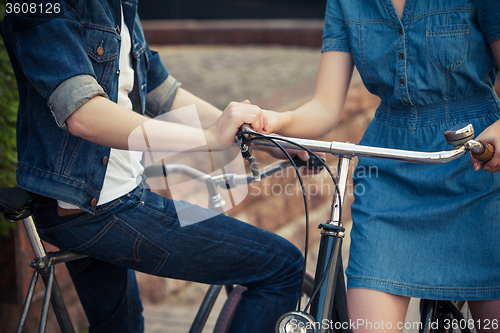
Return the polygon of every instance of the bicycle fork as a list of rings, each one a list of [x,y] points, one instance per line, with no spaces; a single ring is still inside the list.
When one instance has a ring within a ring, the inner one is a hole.
[[[348,333],[352,332],[349,325],[349,318],[347,309],[346,292],[343,271],[341,254],[343,239],[345,235],[345,230],[341,221],[342,213],[342,206],[344,201],[351,158],[345,157],[339,157],[336,181],[337,185],[331,208],[330,219],[326,223],[319,225],[322,234],[314,282],[313,297],[309,313],[297,311],[286,314],[281,317],[276,327],[276,333],[292,332],[291,328],[301,328],[300,332],[313,333],[344,332]]]

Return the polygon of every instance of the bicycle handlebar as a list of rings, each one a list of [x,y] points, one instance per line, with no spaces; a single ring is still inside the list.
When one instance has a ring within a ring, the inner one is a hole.
[[[396,149],[366,146],[345,142],[333,142],[297,138],[277,136],[272,135],[272,139],[277,140],[284,149],[302,149],[296,146],[299,145],[305,147],[313,151],[326,153],[338,156],[349,157],[365,157],[386,159],[397,160],[416,163],[437,164],[449,162],[456,159],[469,151],[473,152],[475,157],[486,163],[493,155],[494,151],[494,147],[487,143],[470,140],[463,144],[456,146],[450,150],[434,152],[424,152]],[[266,146],[275,146],[271,141],[254,139],[252,142],[257,145]],[[259,136],[260,134],[252,130],[247,126],[243,126],[243,131],[251,135]]]
[[[277,136],[264,136],[279,141],[282,148],[296,150],[302,149],[298,145],[309,149],[315,152],[320,152],[350,158],[357,156],[362,157],[389,159],[416,163],[437,164],[453,161],[470,150],[473,156],[484,163],[489,162],[495,151],[494,146],[486,142],[469,139],[448,151],[424,152],[396,149],[366,146],[345,142],[325,141]],[[146,168],[145,173],[147,177],[163,177],[169,174],[182,174],[202,182],[209,181],[220,187],[245,185],[269,176],[292,165],[290,161],[278,161],[257,172],[252,168],[252,174],[241,175],[235,174],[225,174],[212,176],[194,168],[181,164],[153,165]],[[256,139],[251,141],[256,145],[276,147],[270,140],[261,140]],[[248,135],[261,136],[261,134],[252,130],[248,125],[243,125],[241,130]],[[472,125],[467,125],[470,138],[473,134]]]
[[[478,148],[478,152],[473,149],[471,149],[472,156],[484,163],[487,163],[493,156],[495,152],[495,149],[493,145],[484,141],[480,140],[481,141],[474,141],[482,145]]]
[[[213,182],[216,186],[224,188],[228,186],[232,188],[237,186],[250,184],[256,180],[254,174],[239,174],[229,173],[212,176],[190,166],[181,164],[166,164],[161,165],[154,165],[148,166],[145,170],[146,177],[164,177],[170,174],[181,174],[204,183],[208,181]],[[266,178],[271,176],[277,172],[278,172],[292,165],[289,161],[278,161],[267,166],[260,170],[260,178]]]

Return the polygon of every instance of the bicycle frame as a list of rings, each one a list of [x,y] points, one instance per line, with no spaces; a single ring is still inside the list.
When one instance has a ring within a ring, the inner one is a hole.
[[[314,319],[316,323],[323,323],[323,319],[332,320],[339,320],[342,322],[349,319],[347,312],[340,313],[338,318],[333,318],[334,310],[334,300],[336,296],[345,299],[345,288],[342,264],[342,245],[345,234],[345,230],[341,221],[342,210],[342,204],[344,201],[350,163],[351,159],[346,157],[340,157],[338,163],[337,183],[339,192],[336,191],[333,200],[329,222],[320,225],[321,229],[322,227],[320,245],[315,276],[314,290],[324,278],[326,282],[322,284],[318,294],[312,302],[310,314]],[[331,330],[328,325],[320,325],[319,333],[325,333]],[[348,327],[345,329],[341,329],[342,332],[352,332]]]
[[[35,258],[29,265],[34,271],[19,323],[16,332],[21,333],[25,325],[27,318],[29,309],[31,305],[38,277],[41,276],[46,288],[39,327],[39,332],[45,332],[50,303],[52,304],[54,312],[60,328],[63,333],[74,333],[75,331],[70,319],[67,309],[64,302],[60,288],[55,275],[54,269],[56,264],[84,258],[88,256],[65,250],[61,250],[56,252],[46,252],[36,230],[32,217],[28,216],[22,220],[24,226],[30,243],[35,254]]]

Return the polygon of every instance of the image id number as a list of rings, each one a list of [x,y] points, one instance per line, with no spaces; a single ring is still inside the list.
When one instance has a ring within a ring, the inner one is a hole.
[[[10,13],[19,14],[19,13],[26,14],[59,14],[61,11],[61,7],[60,3],[13,3],[6,3],[6,13]]]
[[[467,328],[472,330],[473,328],[480,329],[486,330],[491,329],[497,330],[499,326],[499,323],[497,319],[490,320],[488,319],[480,320],[468,319],[463,319],[459,320],[455,319],[444,319],[444,329],[448,330],[451,329],[455,330],[458,329],[463,329]]]

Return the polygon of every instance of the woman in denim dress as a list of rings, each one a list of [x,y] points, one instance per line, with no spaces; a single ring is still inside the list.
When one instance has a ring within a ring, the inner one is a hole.
[[[465,122],[471,123],[481,139],[493,144],[497,150],[491,161],[483,165],[473,158],[462,158],[443,165],[425,165],[365,158],[359,158],[358,168],[376,167],[377,172],[371,176],[354,179],[355,185],[364,187],[363,194],[356,197],[352,207],[353,223],[349,263],[346,273],[348,277],[348,296],[352,320],[362,319],[366,322],[378,323],[381,331],[401,331],[410,297],[449,300],[468,300],[475,320],[483,326],[490,320],[500,320],[500,176],[494,173],[500,171],[500,103],[493,89],[500,62],[500,0],[329,0],[327,6],[321,59],[314,98],[296,110],[279,114],[266,113],[268,121],[266,131],[294,136],[314,137],[331,130],[339,122],[354,65],[358,70],[367,89],[381,98],[381,103],[360,144],[421,151],[436,151],[450,149],[442,132],[454,124]],[[374,330],[362,325],[354,328],[359,332]],[[488,332],[499,331],[490,325]]]

